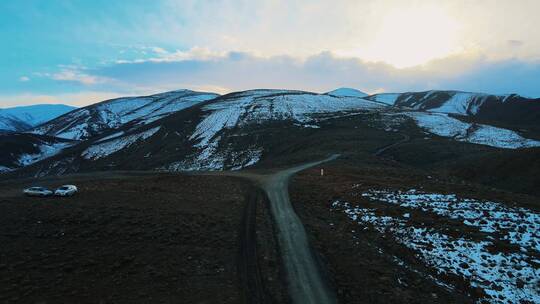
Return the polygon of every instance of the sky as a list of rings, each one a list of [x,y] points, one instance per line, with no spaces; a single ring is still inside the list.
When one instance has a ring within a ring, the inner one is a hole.
[[[540,9],[540,0],[454,0],[450,1],[366,0],[343,1],[289,0],[233,0],[227,1],[147,0],[1,0],[0,5],[0,108],[41,103],[62,103],[81,106],[120,96],[146,95],[171,90],[188,89],[221,93],[258,88],[280,88],[324,92],[340,87],[352,87],[368,93],[416,91],[443,89],[503,94],[516,93],[529,97],[540,98],[540,19],[536,16]]]

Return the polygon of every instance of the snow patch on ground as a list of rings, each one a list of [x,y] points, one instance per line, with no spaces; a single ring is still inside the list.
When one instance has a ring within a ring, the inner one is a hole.
[[[396,241],[413,250],[424,263],[436,270],[439,275],[450,274],[461,276],[474,287],[482,288],[486,294],[484,300],[490,303],[540,303],[540,272],[538,256],[540,252],[540,214],[524,208],[511,208],[500,203],[459,198],[452,194],[421,193],[415,190],[401,192],[370,190],[361,195],[367,199],[386,203],[410,210],[417,210],[460,221],[465,225],[475,227],[486,236],[481,239],[475,238],[465,233],[459,237],[450,236],[434,229],[423,225],[419,227],[409,224],[410,216],[392,216],[384,215],[385,207],[378,209],[369,209],[337,200],[332,204],[332,208],[343,211],[352,220],[361,224],[371,224],[379,233],[390,233]],[[520,250],[502,250],[494,246],[495,240],[508,242],[519,246]]]
[[[418,126],[434,134],[445,137],[450,137],[456,140],[461,141],[492,146],[494,147],[510,149],[536,147],[540,147],[540,141],[525,138],[513,131],[507,129],[499,128],[487,125],[467,123],[451,117],[447,114],[443,113],[407,112],[403,113],[415,120]]]
[[[149,138],[159,131],[161,127],[157,127],[135,134],[133,134],[120,137],[116,137],[110,140],[101,142],[97,144],[91,146],[82,152],[81,156],[86,159],[90,159],[94,160],[108,156],[125,148],[129,147],[138,141],[145,140]]]
[[[116,132],[112,134],[102,138],[95,142],[101,142],[106,141],[110,139],[116,138],[121,136],[124,135],[125,132],[123,131],[118,131],[120,132]]]
[[[484,94],[473,93],[459,92],[455,92],[451,97],[440,106],[436,108],[429,109],[428,111],[433,112],[437,112],[457,114],[464,115],[472,114],[476,114],[486,99],[487,99],[488,95]]]
[[[33,154],[23,154],[19,157],[18,162],[19,166],[24,167],[53,156],[59,153],[64,149],[72,145],[71,143],[43,143],[36,146],[40,152]]]
[[[379,94],[373,95],[368,99],[372,100],[386,104],[391,105],[395,105],[395,103],[401,94],[399,93],[383,93]]]
[[[209,147],[193,157],[193,158],[178,162],[173,163],[166,167],[161,169],[168,171],[216,171],[225,170],[229,168],[232,170],[239,170],[256,164],[260,159],[262,155],[262,149],[254,147],[251,147],[242,151],[233,151],[217,152],[217,141],[213,141]]]
[[[1,166],[0,164],[0,174],[3,173],[9,172],[13,171],[13,169],[5,166]]]

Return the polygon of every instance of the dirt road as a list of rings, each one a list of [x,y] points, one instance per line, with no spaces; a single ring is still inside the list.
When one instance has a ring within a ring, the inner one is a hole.
[[[288,186],[290,178],[296,173],[309,168],[338,158],[340,154],[335,154],[323,160],[309,163],[269,174],[259,174],[252,172],[215,172],[202,174],[236,176],[249,179],[262,188],[270,201],[271,210],[276,226],[281,257],[285,268],[288,287],[288,293],[293,303],[310,304],[321,304],[336,303],[336,297],[333,291],[329,286],[326,277],[322,274],[321,267],[309,243],[303,224],[295,212],[289,199]],[[260,294],[258,286],[251,286],[250,294],[255,295]],[[255,246],[253,240],[241,246],[247,248]],[[252,303],[261,303],[265,300],[256,299]],[[248,265],[244,267],[253,272],[254,268]],[[247,228],[256,229],[252,225]],[[253,277],[253,273],[246,276]],[[245,257],[244,261],[249,260]]]
[[[321,273],[320,268],[309,244],[304,227],[301,221],[293,209],[289,199],[288,186],[289,180],[291,176],[298,172],[325,162],[336,159],[339,155],[334,155],[324,160],[310,163],[285,170],[279,172],[262,179],[262,187],[266,193],[271,203],[271,208],[278,231],[278,238],[282,256],[285,266],[289,288],[289,293],[294,303],[335,303],[336,299],[335,295],[329,287],[325,278]]]
[[[394,147],[410,141],[410,136],[406,134],[402,133],[401,132],[402,139],[393,143],[380,148],[376,151],[373,154],[373,155],[378,156],[380,156],[385,152],[390,149]]]

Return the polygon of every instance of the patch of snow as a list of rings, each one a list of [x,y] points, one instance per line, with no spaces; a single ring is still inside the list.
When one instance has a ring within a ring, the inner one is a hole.
[[[405,192],[399,191],[395,192],[372,190],[362,194],[362,196],[370,199],[398,205],[405,208],[417,209],[426,212],[432,212],[438,215],[461,221],[466,225],[477,227],[480,231],[488,233],[498,232],[502,239],[530,250],[535,250],[540,252],[540,214],[525,208],[512,208],[496,202],[459,198],[453,194],[422,193],[415,190],[410,190]]]
[[[0,174],[3,173],[9,172],[13,171],[13,169],[5,166],[0,165]]]
[[[439,136],[448,137],[461,141],[492,146],[494,147],[510,149],[536,147],[540,147],[540,141],[525,138],[513,131],[507,129],[499,128],[487,125],[466,123],[451,117],[447,114],[443,113],[407,112],[404,114],[414,119],[419,126],[431,133]]]
[[[399,93],[383,93],[379,94],[371,95],[369,99],[372,100],[386,104],[391,105],[395,105],[395,103],[401,94]]]
[[[88,130],[89,128],[89,124],[87,123],[82,123],[70,128],[66,128],[62,131],[57,134],[57,137],[67,139],[71,139],[76,140],[87,137],[89,134]]]
[[[368,199],[384,202],[413,210],[419,210],[462,221],[464,225],[476,227],[487,236],[480,240],[470,237],[466,234],[458,237],[447,235],[429,227],[409,225],[407,218],[383,215],[386,208],[376,209],[367,209],[341,201],[334,201],[331,208],[342,211],[352,220],[359,223],[372,225],[375,230],[384,233],[390,233],[396,241],[417,252],[419,258],[427,265],[435,269],[438,275],[455,274],[469,281],[472,286],[482,288],[487,295],[482,300],[491,303],[518,303],[523,302],[540,303],[540,291],[537,286],[540,282],[540,270],[535,259],[540,249],[540,214],[524,208],[511,208],[495,202],[486,202],[469,199],[460,199],[453,195],[422,193],[413,190],[402,192],[372,190],[362,194]],[[522,246],[522,251],[515,252],[497,249],[492,242],[497,238]]]
[[[293,125],[305,128],[309,128],[320,129],[320,126],[315,124],[298,124],[296,123]]]
[[[53,156],[59,153],[64,149],[72,145],[71,143],[44,143],[36,145],[40,152],[33,154],[22,154],[17,161],[20,166],[27,166],[37,162]]]
[[[217,150],[219,139],[215,141],[212,141],[208,147],[190,159],[189,158],[183,161],[173,163],[163,169],[167,171],[217,171],[224,170],[228,168],[232,170],[239,170],[256,164],[260,159],[262,155],[262,149],[254,147],[250,147],[242,151],[226,151],[218,152]]]
[[[131,146],[135,143],[141,140],[145,140],[149,138],[159,131],[161,127],[156,127],[145,131],[134,134],[118,137],[92,145],[84,151],[82,152],[81,156],[86,159],[90,159],[94,160],[108,156],[114,153]]]
[[[116,132],[112,134],[102,138],[96,141],[97,142],[101,142],[106,141],[110,139],[116,138],[121,136],[124,135],[125,132],[123,131],[118,131],[120,132]]]
[[[463,115],[476,114],[489,95],[483,94],[474,93],[458,92],[454,92],[451,98],[446,101],[440,106],[436,108],[429,109],[428,111]]]

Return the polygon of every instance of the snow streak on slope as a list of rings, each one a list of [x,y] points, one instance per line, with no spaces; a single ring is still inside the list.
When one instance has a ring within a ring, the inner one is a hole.
[[[241,97],[235,100],[227,100],[205,106],[204,109],[208,114],[204,120],[199,124],[190,139],[199,139],[199,146],[204,146],[222,129],[228,129],[238,126],[244,126],[250,124],[262,123],[271,120],[290,120],[301,123],[316,122],[316,119],[311,115],[316,114],[332,113],[355,110],[382,108],[381,105],[359,98],[354,98],[348,97],[340,98],[326,95],[304,94],[290,94],[278,95],[273,91],[257,91],[250,95]]]
[[[350,219],[359,223],[372,225],[379,233],[390,233],[396,241],[416,252],[419,258],[444,278],[449,274],[457,275],[468,281],[471,286],[482,288],[486,295],[481,299],[489,303],[538,303],[540,299],[540,291],[537,287],[540,282],[540,271],[537,266],[540,262],[537,255],[540,251],[540,214],[524,208],[511,208],[499,203],[469,199],[461,199],[453,195],[430,193],[423,193],[413,190],[402,192],[371,190],[361,195],[376,202],[384,202],[400,208],[403,216],[396,216],[394,211],[388,212],[387,207],[369,209],[339,201],[333,202],[332,207],[346,213]],[[454,233],[447,234],[445,230],[439,230],[422,222],[423,215],[416,218],[411,218],[411,211],[421,212],[426,215],[433,214],[462,223],[464,227],[472,227],[479,232],[467,228],[458,236]],[[509,250],[504,242],[518,245],[518,249]]]
[[[437,108],[432,108],[427,111],[434,112],[438,112],[454,114],[465,115],[471,114],[474,115],[478,113],[478,111],[485,101],[490,95],[485,94],[471,93],[459,92],[455,92],[450,98]]]
[[[317,120],[313,114],[325,114],[356,110],[368,110],[382,108],[382,105],[356,97],[339,97],[299,92],[268,90],[257,90],[240,93],[233,98],[207,105],[202,109],[207,115],[197,126],[190,139],[199,141],[195,146],[201,150],[199,155],[191,167],[200,168],[200,163],[207,163],[203,168],[216,169],[223,166],[223,162],[207,162],[211,159],[216,159],[216,153],[220,138],[217,134],[226,129],[231,129],[235,127],[244,127],[251,124],[258,124],[273,120],[288,120],[311,127],[316,127]],[[252,156],[246,163],[254,164],[263,152],[256,148],[247,149]]]
[[[40,152],[33,154],[22,154],[19,158],[18,163],[21,167],[29,165],[50,157],[56,155],[64,149],[72,145],[73,144],[67,143],[47,143],[43,143],[35,146],[39,149]]]
[[[156,127],[140,133],[138,133],[124,136],[120,137],[116,137],[108,141],[101,142],[97,144],[91,146],[82,152],[81,156],[86,159],[96,160],[110,155],[123,149],[131,146],[135,143],[140,140],[145,140],[149,138],[159,131],[160,127]]]
[[[72,112],[68,117],[62,117],[61,120],[55,120],[32,131],[38,134],[46,134],[62,138],[75,139],[86,139],[105,130],[117,128],[128,123],[134,123],[140,125],[148,124],[174,112],[176,112],[208,100],[213,99],[219,95],[211,93],[202,93],[185,90],[181,90],[142,97],[121,98],[107,101]]]
[[[492,146],[494,147],[512,149],[534,147],[540,147],[540,141],[525,138],[513,131],[488,125],[467,123],[451,117],[447,114],[441,113],[410,112],[403,113],[414,119],[419,126],[431,133],[445,137],[450,137],[456,140],[461,141]]]
[[[379,94],[373,95],[368,99],[375,101],[390,105],[394,105],[397,99],[399,98],[400,94],[398,93],[383,93]]]
[[[0,165],[0,174],[3,173],[9,172],[13,171],[13,169],[5,166]]]
[[[520,97],[514,94],[506,95],[493,95],[481,93],[475,93],[455,91],[450,91],[430,90],[432,91],[397,93],[387,93],[377,94],[366,97],[366,99],[385,103],[391,105],[405,107],[420,111],[424,111],[453,114],[468,116],[476,116],[488,101],[492,104],[501,104],[506,102],[509,97],[518,98]]]

